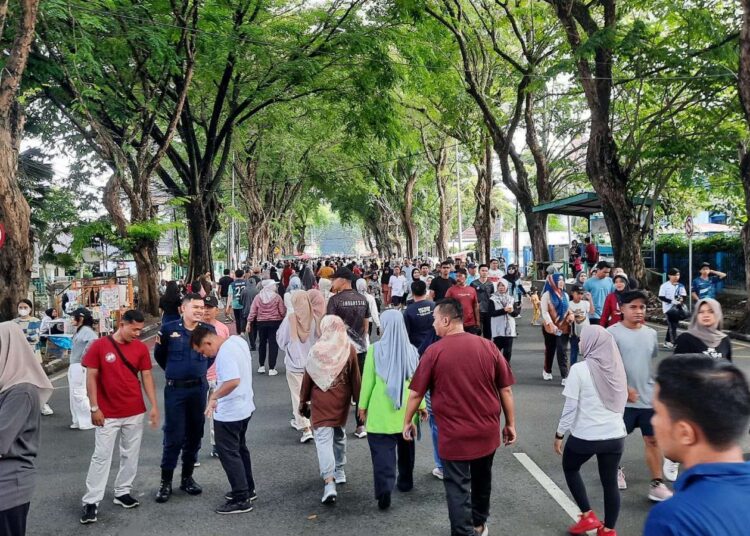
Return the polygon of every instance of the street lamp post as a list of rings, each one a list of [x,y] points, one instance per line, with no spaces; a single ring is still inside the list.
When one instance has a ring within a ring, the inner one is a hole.
[[[462,235],[463,231],[462,222],[461,194],[460,185],[460,175],[459,171],[458,150],[458,145],[456,145],[455,148],[456,182],[457,196],[458,226],[458,244],[459,252],[463,251],[463,242]]]

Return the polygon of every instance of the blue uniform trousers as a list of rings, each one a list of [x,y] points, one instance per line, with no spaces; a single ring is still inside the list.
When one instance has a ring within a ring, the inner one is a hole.
[[[208,385],[204,378],[201,384],[193,387],[176,387],[167,385],[164,390],[165,414],[163,453],[161,465],[161,469],[175,470],[181,450],[183,467],[193,467],[197,457],[204,431],[204,427]]]

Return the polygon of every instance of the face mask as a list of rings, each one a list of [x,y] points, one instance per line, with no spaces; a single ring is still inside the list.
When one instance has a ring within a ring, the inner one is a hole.
[[[24,307],[20,307],[19,306],[18,311],[19,316],[24,317],[29,315],[31,311],[29,308]]]

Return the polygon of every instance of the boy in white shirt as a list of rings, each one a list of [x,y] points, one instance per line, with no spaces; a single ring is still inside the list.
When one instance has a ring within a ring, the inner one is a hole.
[[[588,293],[580,286],[575,286],[572,292],[573,301],[569,303],[569,310],[574,314],[574,319],[570,336],[570,362],[571,366],[576,363],[579,352],[579,343],[581,333],[584,327],[590,325],[589,319],[589,315],[594,313],[593,301],[584,299],[585,294],[588,299]]]
[[[668,280],[660,286],[658,297],[662,304],[663,310],[668,328],[666,334],[664,345],[665,349],[672,349],[677,338],[677,329],[680,319],[687,318],[687,311],[684,304],[684,299],[687,295],[685,287],[679,282],[680,276],[680,271],[676,268],[671,268],[668,272]]]
[[[253,398],[251,363],[251,355],[247,344],[241,336],[222,337],[202,324],[193,330],[191,338],[191,346],[197,351],[208,357],[215,357],[217,388],[210,394],[205,415],[214,419],[216,448],[221,462],[233,491],[225,496],[227,502],[215,510],[217,514],[232,514],[252,511],[251,501],[257,499],[252,471],[250,455],[246,443],[246,434],[249,422],[255,409]]]

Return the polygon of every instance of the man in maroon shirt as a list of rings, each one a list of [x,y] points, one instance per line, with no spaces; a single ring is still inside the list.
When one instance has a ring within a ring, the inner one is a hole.
[[[430,391],[433,414],[439,429],[438,450],[444,466],[444,481],[452,535],[457,536],[487,535],[493,459],[502,434],[504,444],[509,445],[516,441],[514,402],[511,386],[515,381],[509,366],[492,341],[464,332],[461,305],[456,299],[447,298],[436,306],[434,313],[434,329],[441,340],[429,346],[422,357],[410,385],[410,394],[405,415],[403,435],[406,440],[412,440],[416,432],[412,420],[426,391]],[[501,433],[500,422],[501,407],[505,417],[505,425]]]
[[[463,267],[456,270],[456,284],[449,288],[445,296],[457,300],[461,305],[463,313],[463,327],[464,331],[474,334],[480,334],[481,330],[479,326],[480,315],[478,297],[476,289],[466,284],[467,272]]]

